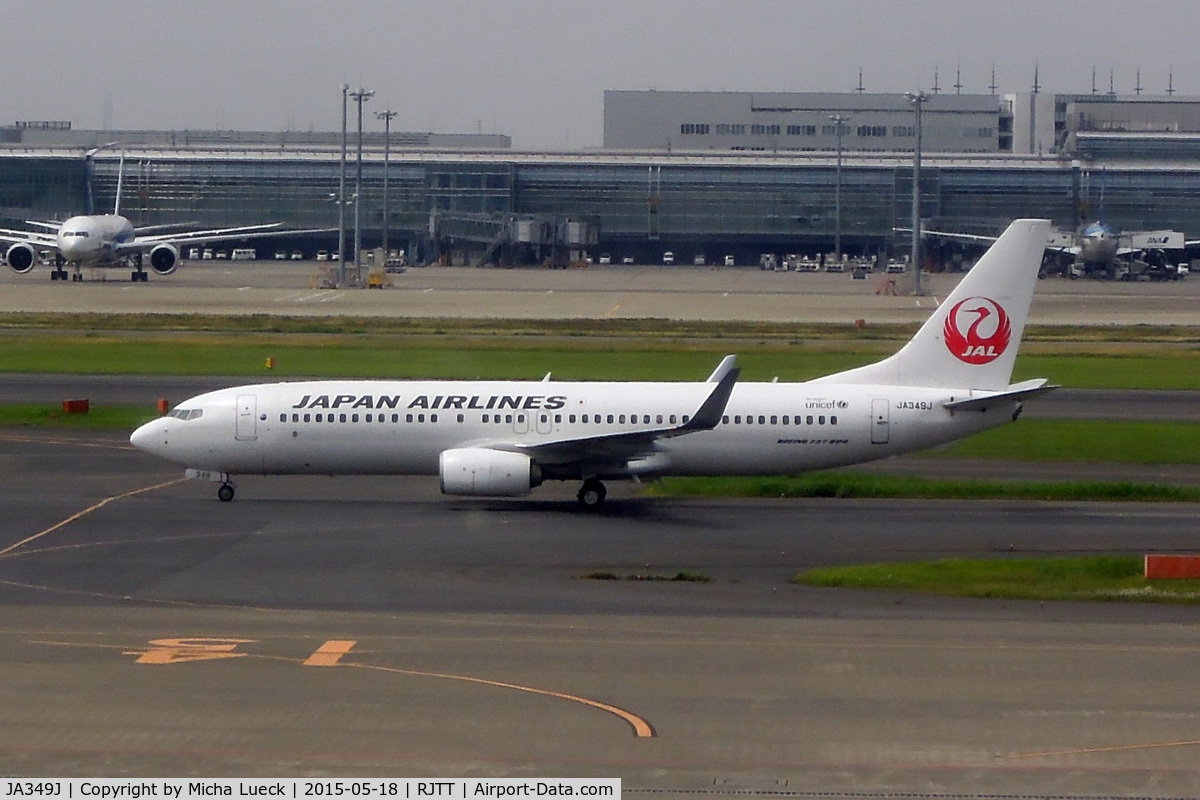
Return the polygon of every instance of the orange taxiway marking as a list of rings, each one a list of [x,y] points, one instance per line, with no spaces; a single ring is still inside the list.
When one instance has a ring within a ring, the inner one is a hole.
[[[316,666],[325,667],[338,666],[340,658],[350,651],[357,642],[353,640],[328,640],[302,663],[306,666]]]

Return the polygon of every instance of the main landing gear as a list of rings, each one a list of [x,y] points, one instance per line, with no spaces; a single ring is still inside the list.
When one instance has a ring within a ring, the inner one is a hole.
[[[67,263],[61,254],[56,254],[55,258],[54,269],[50,272],[51,280],[60,280],[67,281],[68,277],[72,282],[82,282],[81,266],[77,262],[73,264],[73,272],[69,274],[65,267]]]
[[[229,502],[235,497],[235,487],[230,483],[225,481],[218,489],[217,495],[219,500],[223,502]]]
[[[593,477],[586,480],[576,496],[581,507],[588,510],[596,510],[603,506],[606,498],[606,488],[602,482],[598,479]]]

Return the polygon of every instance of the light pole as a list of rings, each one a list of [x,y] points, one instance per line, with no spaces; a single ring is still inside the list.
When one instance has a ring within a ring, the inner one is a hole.
[[[912,236],[911,248],[914,274],[914,293],[919,296],[923,294],[921,283],[920,248],[921,238],[920,215],[920,183],[922,124],[923,105],[929,96],[923,91],[905,94],[915,108],[915,141],[913,171],[912,206],[911,218]]]
[[[842,225],[841,206],[842,160],[843,125],[850,117],[838,114],[829,116],[830,120],[834,121],[836,127],[837,147],[837,157],[835,199],[835,260],[840,263],[842,259],[841,246],[841,229]]]
[[[376,118],[383,119],[385,123],[385,142],[383,188],[383,209],[382,242],[383,256],[385,264],[389,255],[389,182],[390,130],[390,121],[396,117],[398,112],[389,109],[375,113]]]
[[[339,181],[338,206],[338,226],[339,230],[338,245],[338,286],[344,285],[346,277],[345,272],[345,184],[347,137],[347,97],[349,89],[348,84],[341,84],[342,96],[342,136]]]
[[[359,215],[359,207],[362,203],[362,103],[374,97],[374,90],[361,88],[349,94],[359,106],[359,133],[358,154],[355,158],[354,177],[354,278],[356,282],[361,278],[362,266],[359,262],[362,249],[362,228]]]
[[[361,278],[361,266],[360,261],[361,239],[360,211],[362,187],[362,104],[376,93],[372,90],[367,90],[361,88],[348,94],[357,102],[357,140],[356,173],[354,212],[354,265],[356,282]]]

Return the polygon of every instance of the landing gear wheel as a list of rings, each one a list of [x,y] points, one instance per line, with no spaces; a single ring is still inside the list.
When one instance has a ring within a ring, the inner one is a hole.
[[[229,502],[234,498],[235,490],[231,484],[225,483],[219,487],[217,495],[220,501],[225,502]]]
[[[584,508],[590,510],[595,510],[603,506],[606,498],[606,488],[600,480],[593,478],[586,480],[578,493],[577,498],[580,505]]]

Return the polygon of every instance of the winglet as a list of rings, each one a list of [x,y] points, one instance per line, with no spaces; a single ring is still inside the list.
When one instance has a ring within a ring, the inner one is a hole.
[[[724,357],[715,370],[711,373],[706,382],[711,383],[719,383],[729,371],[735,368],[736,364],[736,355],[731,354]]]
[[[690,420],[675,430],[682,433],[713,429],[720,423],[733,389],[740,374],[740,368],[736,367],[736,356],[730,355],[725,357],[712,375],[718,377],[716,386]],[[711,376],[708,382],[713,382]]]

